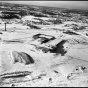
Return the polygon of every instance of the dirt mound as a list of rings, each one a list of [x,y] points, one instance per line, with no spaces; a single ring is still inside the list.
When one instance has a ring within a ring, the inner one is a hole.
[[[68,52],[64,49],[64,45],[67,41],[66,40],[62,40],[62,41],[57,44],[58,45],[53,46],[50,48],[43,47],[37,46],[36,48],[37,50],[41,50],[45,53],[50,52],[51,53],[55,53],[57,55],[61,54],[61,56],[63,56]]]
[[[20,62],[20,63],[24,63],[26,65],[34,63],[34,62],[33,58],[29,55],[23,52],[12,51],[14,52],[12,52],[13,58],[13,63]]]
[[[37,34],[33,36],[33,38],[34,40],[39,39],[40,39],[41,44],[46,43],[50,41],[55,39],[55,37],[49,35],[41,34]]]

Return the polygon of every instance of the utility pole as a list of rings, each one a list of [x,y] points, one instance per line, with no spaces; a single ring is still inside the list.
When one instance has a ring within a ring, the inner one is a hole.
[[[6,30],[6,23],[4,23],[5,25],[5,32]]]

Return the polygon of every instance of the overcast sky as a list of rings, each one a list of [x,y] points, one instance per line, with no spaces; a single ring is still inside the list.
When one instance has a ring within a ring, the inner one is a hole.
[[[5,2],[16,3],[20,4],[18,3],[22,4],[33,5],[48,6],[55,7],[68,8],[78,9],[82,9],[86,10],[84,9],[88,10],[88,1],[2,1]]]

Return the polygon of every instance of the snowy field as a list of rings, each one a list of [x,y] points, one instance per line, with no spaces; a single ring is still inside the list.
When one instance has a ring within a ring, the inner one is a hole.
[[[24,23],[15,23],[15,22],[8,24],[6,24],[6,32],[5,29],[5,24],[0,20],[0,67],[0,86],[3,87],[7,86],[10,87],[14,86],[19,87],[19,86],[22,87],[26,86],[27,87],[88,87],[88,36],[86,35],[87,31],[88,25],[87,23],[81,23],[73,21],[68,21],[64,22],[61,24],[52,24],[46,25],[42,24],[36,24],[39,28],[40,29],[32,28],[30,26],[23,24],[27,21],[39,22],[39,20],[37,20],[34,18],[41,19],[44,21],[46,21],[53,18],[49,17],[36,17],[29,15],[27,16],[25,16],[20,20]],[[78,31],[74,31],[72,28],[73,23],[79,26],[84,25],[86,25],[86,29],[84,30]],[[71,25],[72,26],[65,26],[67,25]],[[69,31],[70,29],[70,33]]]

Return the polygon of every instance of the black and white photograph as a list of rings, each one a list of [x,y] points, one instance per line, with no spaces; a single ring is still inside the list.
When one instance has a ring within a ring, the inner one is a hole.
[[[38,1],[24,1],[19,0],[17,1],[11,1],[0,0],[0,87],[88,87],[88,1],[53,1],[48,0],[46,1],[42,1],[44,0]]]

